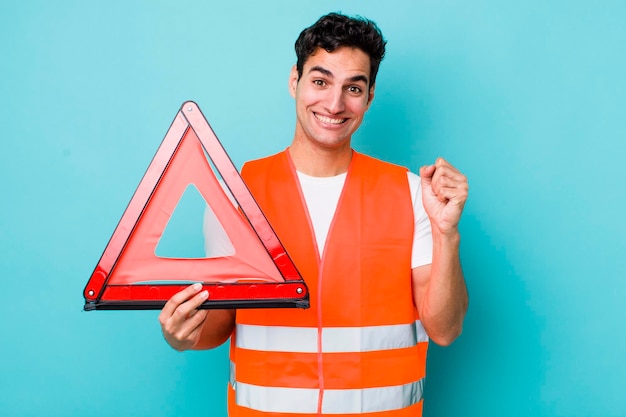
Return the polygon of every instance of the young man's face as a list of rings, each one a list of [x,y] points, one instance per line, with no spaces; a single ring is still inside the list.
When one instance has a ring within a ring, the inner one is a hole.
[[[296,66],[292,68],[289,85],[291,94],[295,98],[297,116],[295,141],[307,141],[310,146],[325,148],[336,148],[349,147],[352,134],[358,129],[374,95],[374,87],[369,88],[370,72],[370,57],[360,49],[343,47],[331,53],[319,48],[308,58],[303,67],[302,75],[299,81]]]

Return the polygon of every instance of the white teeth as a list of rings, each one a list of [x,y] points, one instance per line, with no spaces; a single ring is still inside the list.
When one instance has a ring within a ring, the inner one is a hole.
[[[317,114],[315,114],[315,117],[319,120],[324,123],[333,124],[340,124],[344,122],[345,122],[346,119],[337,119],[324,116]]]

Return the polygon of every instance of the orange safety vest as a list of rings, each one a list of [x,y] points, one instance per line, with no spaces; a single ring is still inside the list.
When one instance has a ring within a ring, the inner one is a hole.
[[[242,176],[304,278],[310,292],[311,307],[307,309],[239,309],[236,315],[236,328],[231,339],[231,375],[229,387],[229,417],[330,416],[335,417],[361,415],[392,417],[421,416],[423,387],[428,339],[420,322],[413,302],[411,276],[411,256],[414,218],[406,169],[354,152],[334,218],[331,225],[323,254],[318,253],[314,234],[293,164],[286,150],[276,155],[248,163],[243,167]]]

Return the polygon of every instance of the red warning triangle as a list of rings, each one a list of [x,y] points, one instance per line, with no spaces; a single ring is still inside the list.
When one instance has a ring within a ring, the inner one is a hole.
[[[202,308],[309,307],[308,288],[230,159],[195,102],[187,102],[181,107],[115,230],[84,291],[85,310],[104,309],[160,309],[170,297],[193,282],[201,282],[211,295]],[[164,258],[154,254],[164,230],[180,199],[189,185],[193,185],[205,200],[214,216],[223,227],[234,249],[234,253],[223,256],[203,258]],[[232,203],[215,175],[211,162],[239,206],[239,211]]]

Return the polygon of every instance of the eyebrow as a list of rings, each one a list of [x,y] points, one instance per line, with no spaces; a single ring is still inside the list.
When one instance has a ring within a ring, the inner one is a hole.
[[[323,67],[319,66],[313,66],[309,71],[309,73],[315,71],[319,72],[331,78],[335,77],[334,76],[333,73],[329,70]],[[353,82],[357,82],[361,81],[368,85],[368,79],[365,75],[361,75],[355,75],[357,76],[350,77],[347,81]]]

